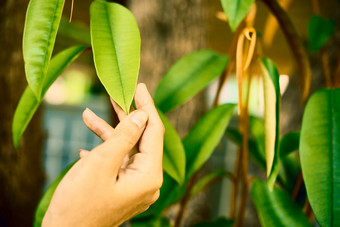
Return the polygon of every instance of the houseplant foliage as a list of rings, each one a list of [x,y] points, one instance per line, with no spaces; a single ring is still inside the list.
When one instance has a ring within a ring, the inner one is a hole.
[[[243,226],[249,191],[256,208],[262,226],[310,226],[314,213],[316,221],[322,226],[332,226],[339,222],[340,198],[339,168],[340,156],[340,105],[338,101],[340,97],[339,80],[333,79],[325,72],[328,88],[318,91],[308,100],[303,118],[301,132],[293,132],[280,136],[280,114],[281,102],[279,74],[274,62],[263,56],[256,48],[256,29],[252,27],[256,12],[252,6],[257,1],[251,0],[220,0],[231,29],[234,33],[234,46],[230,48],[229,56],[209,50],[199,50],[182,57],[166,73],[156,89],[154,99],[165,128],[164,149],[164,180],[159,200],[145,212],[131,220],[132,226],[180,226],[189,200],[217,181],[225,177],[232,182],[232,196],[230,201],[230,213],[214,221],[199,223],[195,226]],[[67,66],[88,50],[93,52],[95,66],[99,79],[109,94],[122,108],[125,112],[129,113],[137,81],[140,61],[140,36],[136,21],[130,11],[119,4],[100,0],[93,1],[90,7],[90,35],[86,35],[87,29],[75,28],[83,38],[71,32],[73,24],[65,24],[61,18],[65,0],[31,0],[27,10],[23,43],[26,76],[28,85],[19,102],[13,121],[13,140],[16,148],[21,137],[48,89]],[[165,114],[184,104],[218,77],[220,80],[219,89],[213,106],[194,126],[185,137],[181,139]],[[298,63],[302,88],[302,101],[305,102],[308,96],[310,80],[310,70],[306,51],[285,10],[274,0],[262,0],[276,18],[286,37],[291,48]],[[235,172],[231,173],[223,169],[216,169],[200,177],[202,168],[220,142],[226,136],[239,146],[235,167]],[[310,20],[308,30],[310,51],[326,54],[322,51],[334,30],[334,22],[315,14]],[[261,68],[259,75],[263,80],[264,117],[258,117],[249,115],[249,91],[254,77],[252,67]],[[234,67],[236,68],[239,104],[219,104],[220,91]],[[47,190],[42,198],[36,211],[34,226],[40,226],[43,217],[56,187],[70,167],[67,167]],[[52,57],[55,40],[58,32],[72,36],[87,46],[73,46]],[[248,177],[248,157],[267,175],[267,181]],[[171,221],[164,215],[166,209],[179,202],[179,210],[175,220]],[[227,127],[237,108],[238,128]],[[305,184],[307,195],[302,194],[298,200],[297,196],[303,184]]]

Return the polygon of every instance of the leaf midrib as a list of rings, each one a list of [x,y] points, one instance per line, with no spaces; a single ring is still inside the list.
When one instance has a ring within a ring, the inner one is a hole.
[[[129,111],[127,107],[126,98],[126,97],[123,87],[124,89],[124,84],[122,78],[122,73],[119,62],[117,53],[116,49],[117,50],[115,43],[113,39],[114,35],[113,30],[111,26],[109,15],[108,7],[106,3],[104,3],[106,13],[105,17],[106,16],[110,31],[111,35],[111,41],[113,45],[112,45],[114,50],[115,58],[116,56],[116,61],[119,73],[119,80],[121,87],[121,91],[123,96],[124,104],[124,112],[127,111]]]
[[[180,83],[179,86],[174,89],[170,92],[168,93],[169,95],[164,99],[160,101],[161,105],[158,105],[162,108],[163,106],[165,110],[163,110],[161,111],[167,112],[177,107],[178,105],[171,106],[171,109],[168,104],[173,102],[170,101],[174,99],[174,97],[180,97],[177,95],[173,95],[176,94],[176,90],[181,92],[183,87],[187,87],[187,85],[192,83],[191,76],[189,76],[185,78],[184,83]],[[190,75],[198,75],[194,77],[196,79],[202,76],[202,69],[207,68],[209,68],[207,66],[208,64],[210,68],[211,66],[211,65],[216,59],[216,61],[220,59],[217,59],[222,57],[224,56],[216,55],[211,55],[205,62],[198,67],[191,71]],[[213,78],[212,77],[209,81],[211,82]],[[190,95],[189,99],[193,96],[191,95]],[[201,90],[202,88],[198,89]],[[186,101],[185,99],[184,102]]]
[[[43,65],[45,65],[49,58],[47,52],[48,54],[48,47],[50,44],[51,36],[54,24],[55,18],[56,20],[56,15],[55,15],[57,11],[59,4],[60,1],[58,0],[56,0],[57,4],[56,2],[54,10],[52,17],[52,21],[53,21],[50,27],[47,43],[45,51],[45,56]],[[39,93],[39,99],[41,99],[41,98],[43,87],[46,77],[48,66],[45,66],[45,67],[42,72],[42,81],[39,87],[41,87],[41,89]]]

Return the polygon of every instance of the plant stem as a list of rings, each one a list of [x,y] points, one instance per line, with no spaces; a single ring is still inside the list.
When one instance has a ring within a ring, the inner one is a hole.
[[[300,78],[301,85],[302,91],[302,102],[304,103],[307,99],[309,94],[311,78],[311,71],[309,59],[305,49],[303,46],[302,42],[298,35],[296,30],[293,25],[289,17],[276,0],[262,0],[263,3],[268,7],[271,12],[276,18],[282,30],[287,42],[289,46],[297,63],[298,71]]]
[[[303,181],[302,171],[300,170],[298,174],[298,175],[294,189],[293,188],[292,199],[295,201],[296,200],[299,192],[302,185]]]
[[[190,197],[191,191],[198,177],[199,173],[200,172],[202,168],[198,170],[189,181],[187,185],[187,188],[184,196],[180,203],[180,206],[179,211],[176,218],[174,227],[179,227],[182,221],[183,216],[187,205],[190,199]]]
[[[225,71],[221,76],[219,80],[218,88],[216,93],[214,103],[214,104],[212,105],[217,106],[219,102],[219,98],[221,93],[221,91],[227,79],[231,73],[234,67],[235,63],[235,54],[236,50],[237,42],[239,35],[243,29],[245,25],[245,23],[243,20],[238,27],[233,37],[231,45],[228,52],[229,60],[228,66],[226,67]]]
[[[234,171],[234,181],[232,181],[232,190],[231,194],[230,213],[230,219],[234,220],[235,218],[236,220],[236,210],[238,194],[239,181],[240,177],[241,166],[242,152],[240,147],[238,150],[238,155],[236,159]]]

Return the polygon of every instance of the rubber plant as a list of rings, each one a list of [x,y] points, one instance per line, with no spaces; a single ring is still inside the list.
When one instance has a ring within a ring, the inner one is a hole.
[[[308,101],[303,118],[301,132],[293,132],[280,136],[280,116],[281,100],[279,79],[280,75],[273,61],[263,55],[257,45],[257,29],[253,26],[256,15],[256,4],[260,1],[266,6],[277,20],[297,63],[301,83],[302,105],[308,99],[311,72],[307,52],[287,13],[276,0],[221,0],[225,18],[234,34],[233,41],[227,56],[211,50],[198,50],[182,57],[167,71],[157,86],[154,96],[154,100],[165,127],[164,150],[164,180],[159,200],[145,212],[131,220],[132,226],[181,226],[188,202],[195,196],[219,180],[226,178],[231,181],[232,191],[230,201],[230,213],[216,220],[199,223],[194,226],[243,226],[246,211],[249,192],[257,211],[262,226],[310,226],[314,216],[317,222],[322,226],[336,226],[340,221],[340,185],[339,181],[340,145],[340,98],[339,79],[330,77],[328,61],[322,60],[328,88],[317,91]],[[19,102],[13,121],[13,139],[16,146],[49,87],[65,69],[83,53],[92,50],[97,75],[109,95],[128,113],[132,102],[139,71],[141,42],[136,20],[130,11],[119,4],[102,0],[92,1],[90,8],[90,30],[78,27],[74,29],[61,18],[65,0],[31,0],[27,10],[23,43],[23,54],[28,85]],[[184,104],[213,81],[220,78],[214,104],[184,137],[180,138],[176,130],[167,118],[166,114]],[[228,138],[239,146],[234,172],[229,172],[224,169],[215,169],[205,175],[201,170],[220,142],[223,138]],[[334,32],[334,22],[321,16],[319,11],[310,19],[308,31],[310,49],[327,59],[327,54],[324,50],[328,40]],[[264,118],[249,115],[250,89],[255,78],[260,76],[263,82]],[[235,68],[238,88],[238,104],[219,103],[222,88]],[[56,187],[71,166],[68,166],[46,191],[37,208],[35,217],[34,226],[40,226],[43,217]],[[52,57],[56,36],[58,32],[87,45],[70,47]],[[266,181],[248,176],[248,157],[266,174]],[[167,208],[175,204],[179,204],[179,211],[172,222],[164,215]],[[228,126],[233,115],[238,115],[238,128],[232,128]],[[307,193],[302,192],[304,183]],[[300,160],[297,154],[299,149]]]

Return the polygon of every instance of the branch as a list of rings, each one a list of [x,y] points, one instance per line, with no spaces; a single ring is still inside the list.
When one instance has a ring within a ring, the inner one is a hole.
[[[298,68],[298,73],[300,77],[301,86],[302,92],[302,102],[305,102],[307,99],[309,94],[311,78],[311,70],[308,56],[304,47],[288,15],[287,14],[278,3],[277,0],[262,0],[262,1],[276,18],[282,30],[288,44],[289,45],[297,64]]]

